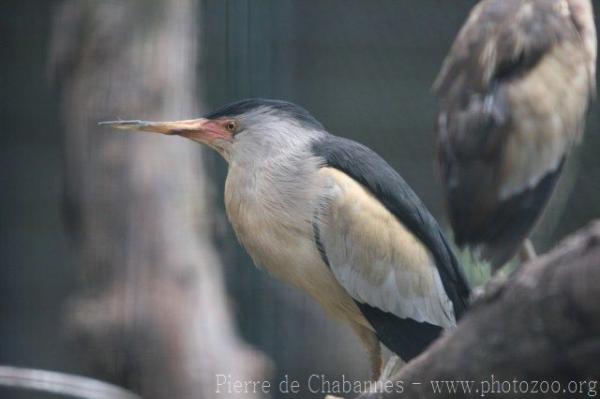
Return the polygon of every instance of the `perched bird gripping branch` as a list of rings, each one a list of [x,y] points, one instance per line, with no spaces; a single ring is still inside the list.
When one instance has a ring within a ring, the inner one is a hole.
[[[304,109],[287,102],[273,100],[251,99],[231,104],[201,119],[170,122],[122,121],[105,123],[117,128],[139,130],[184,137],[211,147],[224,157],[229,166],[225,189],[226,211],[239,240],[257,265],[276,277],[301,289],[318,301],[330,315],[349,324],[368,349],[374,379],[378,377],[382,366],[380,342],[407,361],[419,354],[445,329],[453,326],[466,309],[469,292],[468,285],[441,229],[423,204],[403,179],[378,155],[361,144],[329,134],[319,122]]]
[[[591,0],[484,0],[475,6],[453,45],[434,86],[440,101],[440,110],[437,123],[439,163],[451,222],[457,245],[479,247],[483,258],[490,261],[495,268],[500,267],[516,254],[539,218],[553,191],[568,152],[582,137],[589,101],[595,90],[596,56],[596,34]]]

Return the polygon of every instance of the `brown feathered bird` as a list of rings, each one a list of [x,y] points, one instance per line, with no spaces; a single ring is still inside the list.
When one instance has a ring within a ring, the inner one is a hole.
[[[475,6],[455,41],[433,87],[441,102],[437,123],[439,163],[450,219],[458,246],[480,247],[480,255],[496,268],[502,266],[518,252],[550,198],[568,152],[582,137],[587,109],[595,88],[596,36],[591,0],[483,0]]]

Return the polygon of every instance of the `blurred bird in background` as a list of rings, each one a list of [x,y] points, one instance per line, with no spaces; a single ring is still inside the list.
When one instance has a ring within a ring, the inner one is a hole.
[[[529,240],[523,245],[551,196],[569,150],[582,139],[587,108],[595,90],[596,36],[591,0],[484,0],[475,6],[455,41],[433,87],[441,102],[437,123],[439,164],[451,223],[458,246],[478,247],[482,258],[498,268],[508,261],[522,248],[523,261],[536,256]]]
[[[379,377],[382,365],[380,342],[406,361],[418,355],[445,329],[453,326],[465,310],[470,290],[459,265],[439,225],[404,180],[378,155],[361,144],[329,134],[320,123],[305,110],[291,103],[273,100],[251,99],[229,105],[201,119],[171,122],[120,121],[106,123],[116,128],[146,131],[185,137],[213,148],[227,161],[229,166],[225,189],[226,211],[238,238],[256,264],[274,276],[303,290],[319,302],[330,315],[349,324],[367,348],[374,380]]]

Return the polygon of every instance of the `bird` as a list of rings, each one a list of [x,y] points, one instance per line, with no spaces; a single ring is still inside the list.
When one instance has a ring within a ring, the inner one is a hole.
[[[253,98],[231,103],[202,118],[172,122],[116,121],[102,123],[119,129],[136,130],[183,137],[208,146],[221,155],[228,164],[224,196],[226,213],[238,239],[256,265],[277,278],[300,289],[316,300],[331,317],[347,324],[365,346],[374,381],[380,376],[382,365],[382,343],[406,362],[418,355],[445,330],[453,327],[467,309],[470,290],[468,283],[447,239],[437,222],[414,192],[398,173],[376,153],[362,144],[331,134],[305,109],[287,101]]]
[[[590,101],[595,95],[597,41],[591,0],[483,0],[475,5],[451,47],[433,87],[440,104],[436,123],[437,137],[437,158],[449,219],[458,247],[469,247],[496,271],[520,252],[522,263],[535,258],[535,249],[528,238],[552,195],[568,153],[582,138]]]

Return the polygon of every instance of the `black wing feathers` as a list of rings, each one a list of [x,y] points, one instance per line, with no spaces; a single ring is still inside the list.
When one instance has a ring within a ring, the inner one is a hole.
[[[510,261],[511,255],[517,252],[522,243],[523,237],[527,237],[547,204],[556,185],[564,163],[564,157],[558,168],[548,174],[537,184],[499,204],[495,210],[484,223],[485,229],[472,232],[472,236],[467,238],[473,243],[480,239],[482,243],[482,257],[488,259],[494,267],[498,267]],[[487,246],[486,243],[495,243]]]
[[[410,319],[402,319],[392,314],[366,304],[355,301],[361,311],[374,328],[379,339],[388,349],[397,354],[406,362],[407,362],[421,353],[435,340],[440,336],[443,330],[441,327],[424,322],[420,322]]]

